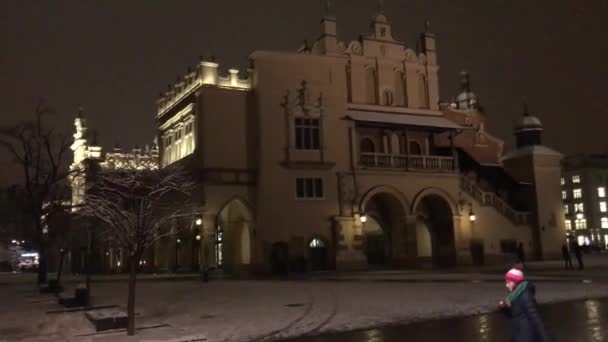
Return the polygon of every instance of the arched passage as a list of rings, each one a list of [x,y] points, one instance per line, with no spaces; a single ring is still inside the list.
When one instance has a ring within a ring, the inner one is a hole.
[[[431,261],[434,267],[447,267],[455,265],[456,261],[455,238],[453,220],[453,209],[450,201],[441,194],[436,192],[426,192],[417,197],[414,209],[416,216],[417,245],[418,255],[422,260],[426,259]]]
[[[404,238],[403,233],[405,225],[406,211],[406,204],[401,194],[397,191],[391,188],[380,187],[370,191],[365,197],[361,207],[362,212],[367,219],[363,226],[364,252],[366,254],[368,265],[373,266],[377,266],[390,265],[403,255]]]
[[[328,249],[325,240],[318,238],[313,238],[308,244],[310,264],[312,270],[326,270],[328,267]]]
[[[236,271],[251,264],[251,234],[252,214],[250,209],[243,200],[236,198],[228,202],[219,212],[217,216],[214,238],[214,258],[217,266],[228,271]]]

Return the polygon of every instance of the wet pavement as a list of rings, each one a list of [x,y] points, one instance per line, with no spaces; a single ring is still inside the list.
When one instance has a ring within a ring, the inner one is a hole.
[[[491,314],[421,322],[400,326],[393,326],[348,332],[322,335],[285,340],[291,342],[393,342],[412,341],[437,342],[442,341],[493,342],[510,342],[510,320],[501,313],[496,312]],[[598,300],[591,300],[550,304],[541,306],[541,313],[549,334],[555,342],[595,342],[608,341],[608,298]]]

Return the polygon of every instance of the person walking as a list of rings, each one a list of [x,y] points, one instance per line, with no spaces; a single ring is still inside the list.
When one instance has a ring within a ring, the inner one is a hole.
[[[517,254],[517,262],[521,264],[525,269],[525,254],[523,244],[521,241],[518,245],[516,250]]]
[[[561,247],[562,255],[565,264],[565,268],[566,270],[571,269],[573,269],[573,266],[571,258],[570,253],[566,244],[563,244],[562,249]]]
[[[535,287],[532,283],[525,281],[523,271],[515,266],[505,274],[505,285],[509,292],[508,296],[504,300],[499,303],[501,310],[511,318],[512,342],[549,342],[550,340],[544,326],[535,297]]]
[[[584,267],[582,252],[582,249],[580,245],[576,242],[574,242],[573,245],[574,253],[578,263],[578,269],[583,271]]]

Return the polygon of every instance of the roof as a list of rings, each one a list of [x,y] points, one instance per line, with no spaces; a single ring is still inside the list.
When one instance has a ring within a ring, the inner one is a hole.
[[[541,155],[548,156],[563,157],[562,154],[552,149],[545,146],[539,145],[535,145],[533,146],[528,146],[518,149],[507,154],[503,156],[501,160],[505,160],[527,155]]]
[[[525,115],[516,126],[516,131],[521,132],[521,131],[536,130],[543,130],[543,127],[541,122],[537,117],[528,115]]]
[[[401,113],[387,113],[371,111],[349,110],[347,113],[346,117],[355,121],[382,123],[410,126],[430,127],[434,127],[448,129],[463,129],[466,128],[451,121],[440,115],[421,115]]]

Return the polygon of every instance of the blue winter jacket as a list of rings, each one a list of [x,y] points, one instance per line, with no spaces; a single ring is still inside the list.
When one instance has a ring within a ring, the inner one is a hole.
[[[550,340],[545,330],[543,322],[538,311],[538,306],[535,297],[535,286],[529,283],[523,283],[517,286],[526,286],[525,290],[510,302],[510,307],[505,311],[511,318],[512,342],[549,342]]]

